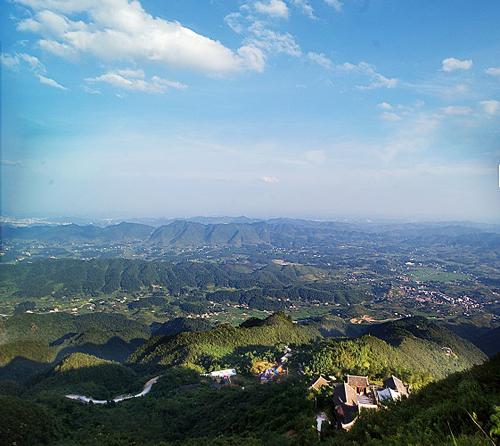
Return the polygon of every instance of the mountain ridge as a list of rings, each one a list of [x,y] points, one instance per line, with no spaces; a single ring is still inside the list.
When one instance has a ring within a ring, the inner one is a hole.
[[[500,233],[494,229],[467,225],[449,224],[370,224],[280,219],[272,219],[265,221],[254,221],[241,218],[232,221],[212,223],[210,219],[186,220],[179,219],[157,227],[136,223],[123,222],[118,224],[106,226],[68,224],[58,225],[40,225],[17,227],[5,224],[0,227],[2,239],[9,240],[40,241],[58,243],[84,242],[89,243],[120,242],[138,242],[148,245],[162,247],[179,247],[228,246],[239,247],[247,245],[300,246],[306,243],[342,243],[348,240],[368,240],[372,238],[390,237],[395,242],[409,244],[414,246],[432,243],[466,246],[500,248]]]

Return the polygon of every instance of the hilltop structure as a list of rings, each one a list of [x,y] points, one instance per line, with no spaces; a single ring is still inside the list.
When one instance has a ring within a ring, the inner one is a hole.
[[[383,387],[375,386],[370,384],[367,376],[347,375],[346,382],[335,385],[333,400],[335,412],[339,427],[348,431],[353,426],[357,419],[359,414],[363,409],[374,410],[378,409],[383,402],[389,400],[396,400],[408,396],[408,389],[401,380],[393,375],[385,380]],[[314,384],[321,383],[319,378]]]

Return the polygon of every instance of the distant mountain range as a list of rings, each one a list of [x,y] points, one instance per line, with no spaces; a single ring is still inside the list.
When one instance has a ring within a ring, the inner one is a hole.
[[[436,244],[481,247],[493,249],[500,248],[500,234],[494,225],[487,230],[471,225],[445,224],[373,224],[309,221],[305,220],[275,219],[264,221],[252,221],[244,216],[227,223],[211,223],[209,219],[200,219],[204,222],[188,220],[176,220],[168,224],[156,227],[138,223],[123,222],[115,225],[104,226],[68,224],[58,225],[37,225],[17,227],[10,225],[1,225],[1,236],[3,240],[36,241],[51,243],[88,243],[93,244],[135,242],[139,242],[160,247],[175,247],[228,246],[260,245],[264,244],[285,247],[312,245],[330,243],[390,241],[418,246]]]

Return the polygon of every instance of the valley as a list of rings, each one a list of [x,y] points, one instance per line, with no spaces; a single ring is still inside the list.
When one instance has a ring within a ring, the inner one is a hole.
[[[499,381],[484,378],[498,372],[500,265],[499,260],[500,232],[497,227],[480,227],[464,224],[354,224],[286,220],[207,224],[177,221],[155,228],[139,224],[121,224],[104,227],[69,225],[2,227],[3,242],[0,269],[0,414],[7,421],[0,430],[0,438],[5,444],[104,445],[206,445],[397,444],[401,436],[411,439],[407,444],[449,444],[452,437],[465,444],[489,444],[497,438]],[[374,413],[361,408],[355,400],[344,410],[356,410],[356,421],[348,432],[335,398],[349,376],[366,377],[374,393],[357,395],[359,402],[376,401]],[[388,391],[383,383],[393,375],[409,389],[409,397],[383,404],[376,395]],[[421,429],[427,422],[421,405],[429,405],[447,424]],[[410,417],[411,421],[393,429],[388,423]],[[317,390],[310,385],[322,381]]]

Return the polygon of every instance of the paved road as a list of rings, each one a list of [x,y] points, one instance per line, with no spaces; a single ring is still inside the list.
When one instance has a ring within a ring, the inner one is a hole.
[[[137,394],[133,395],[130,394],[117,396],[112,401],[118,403],[130,399],[147,395],[151,390],[153,385],[156,384],[160,376],[158,376],[153,378],[146,382],[141,392]],[[108,403],[108,400],[98,400],[91,397],[81,395],[69,394],[65,397],[77,401],[84,403],[90,403],[103,405]]]

